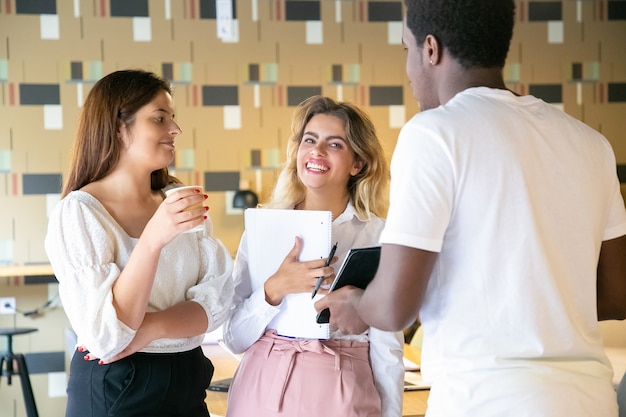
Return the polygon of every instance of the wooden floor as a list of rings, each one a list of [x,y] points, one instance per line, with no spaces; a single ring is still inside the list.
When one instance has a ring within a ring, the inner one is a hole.
[[[215,368],[213,379],[215,381],[232,377],[239,361],[217,344],[208,344],[202,346],[206,356],[211,359]],[[427,400],[429,391],[425,390],[423,391],[417,391],[405,392],[403,406],[403,417],[423,417],[426,410]],[[225,416],[227,403],[227,392],[207,391],[207,396],[206,401],[210,413],[212,417]],[[414,362],[419,363],[419,351],[414,350],[408,346],[405,346],[405,356]]]

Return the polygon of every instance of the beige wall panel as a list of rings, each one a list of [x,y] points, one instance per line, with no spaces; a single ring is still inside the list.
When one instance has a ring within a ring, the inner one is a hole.
[[[277,22],[269,22],[265,21],[260,23],[259,40],[260,44],[271,44],[287,42],[294,42],[305,46],[306,38],[306,30],[304,22],[289,22],[285,21]]]
[[[309,61],[307,56],[307,61],[297,61],[290,59],[291,63],[279,65],[279,70],[281,74],[281,81],[288,86],[322,86],[330,80],[324,78],[325,71],[330,70],[328,65],[324,66],[321,63],[319,59],[312,59]]]
[[[206,84],[215,85],[239,85],[241,67],[242,63],[240,59],[240,54],[236,49],[232,48],[233,49],[226,49],[219,52],[219,56],[220,64],[216,66],[214,61],[219,57],[215,56],[213,62],[210,62],[203,64],[204,79]]]
[[[175,18],[173,21],[172,26],[173,27],[172,34],[173,40],[179,44],[185,44],[188,42],[192,42],[196,45],[202,45],[206,46],[209,42],[209,38],[216,38],[216,32],[209,32],[206,22],[207,21],[195,19],[197,20]]]
[[[16,119],[11,127],[12,135],[12,151],[14,152],[11,163],[13,172],[25,172],[27,169],[26,160],[23,155],[30,149],[47,143],[44,141],[45,133],[43,126],[43,108],[40,106],[22,106],[19,119]]]
[[[262,107],[271,105],[271,90],[268,88],[258,89],[259,93],[259,107],[255,107],[255,87],[251,84],[245,84],[239,86],[239,106],[241,107],[242,117],[242,128],[248,127],[256,129],[262,127]]]
[[[124,40],[128,43],[124,46],[127,46],[132,43],[133,35],[133,29],[132,20],[129,18],[111,18],[91,17],[83,16],[83,39],[89,41],[105,42],[112,39],[119,39]],[[105,49],[105,53],[104,59],[111,59],[105,54],[111,52]]]
[[[10,241],[15,239],[14,233],[13,218],[13,214],[8,212],[5,208],[9,203],[10,200],[14,200],[16,198],[9,198],[5,197],[5,184],[0,185],[0,190],[2,193],[0,196],[0,204],[3,208],[2,210],[3,214],[0,219],[0,241],[5,240]]]
[[[29,61],[35,59],[46,63],[46,68],[51,75],[55,75],[55,71],[50,69],[50,63],[59,60],[78,60],[77,57],[84,59],[85,56],[90,56],[93,49],[99,45],[94,42],[90,42],[89,49],[83,46],[85,42],[77,38],[80,32],[72,30],[72,34],[67,34],[61,29],[61,40],[40,39],[39,32],[39,28],[31,34],[33,36],[26,36],[9,34],[7,38],[10,56],[10,60],[24,60]],[[100,59],[99,55],[94,55],[94,59]],[[63,40],[63,36],[66,36],[67,41]],[[17,33],[24,30],[20,29]],[[95,50],[99,52],[99,48]]]
[[[529,75],[527,79],[530,84],[559,84],[563,81],[561,77],[562,73],[561,64],[553,61],[551,65],[547,65],[543,63],[537,63],[533,58],[529,62],[536,62],[528,65],[526,64],[521,65],[522,71],[527,71],[523,73]]]
[[[286,97],[282,107],[274,106],[276,107],[268,107],[263,109],[263,120],[264,126],[270,127],[271,126],[276,129],[276,136],[282,145],[280,152],[282,158],[285,155],[287,142],[291,134],[291,125],[296,106],[286,106]]]
[[[14,137],[13,126],[18,123],[17,121],[21,119],[23,108],[16,106],[0,106],[0,150],[8,150],[12,148],[12,137]],[[3,101],[8,102],[8,91],[5,98],[3,95]]]
[[[221,108],[197,107],[187,107],[177,106],[176,111],[176,119],[183,132],[176,138],[176,147],[182,146],[186,148],[192,148],[205,141],[210,140],[210,135],[207,135],[205,129],[210,127],[221,128],[223,122],[220,112]]]
[[[64,157],[65,152],[50,151],[51,146],[49,145],[42,144],[42,146],[30,149],[25,152],[26,168],[25,173],[33,174],[48,173],[60,173],[65,171],[66,167],[61,164],[64,162]]]
[[[604,106],[600,105],[594,100],[586,100],[583,105],[583,113],[584,117],[583,119],[585,123],[594,129],[599,130],[602,134],[601,118],[601,114],[604,110]],[[596,92],[593,93],[597,96]]]
[[[14,243],[14,254],[17,259],[22,259],[26,262],[38,262],[43,263],[48,261],[43,246],[43,242],[47,228],[46,204],[44,196],[39,196],[23,195],[11,199],[10,203],[2,210],[7,210],[14,219],[14,229],[15,235],[20,237]]]
[[[1,172],[0,175],[0,207],[4,207],[7,201],[3,199],[5,199],[8,195],[10,191],[10,186],[12,179],[12,173]]]
[[[377,85],[406,85],[408,81],[405,68],[405,53],[400,49],[395,49],[391,47],[382,50],[379,54],[373,53],[363,53],[362,79],[362,83]]]
[[[244,227],[243,214],[236,214],[232,215],[226,214],[226,198],[225,193],[221,192],[208,193],[208,199],[210,208],[209,212],[213,223],[213,235],[222,241],[233,258],[235,256]]]
[[[322,26],[323,30],[323,41],[324,45],[333,45],[333,48],[325,48],[330,52],[334,52],[339,49],[343,48],[350,45],[346,44],[345,39],[345,23],[343,22],[336,23],[334,20],[334,11],[332,17],[323,20]]]
[[[351,22],[345,21],[345,42],[348,44],[360,43],[371,49],[383,47],[389,45],[388,40],[388,23],[371,23]],[[401,48],[401,45],[393,45],[396,46]]]
[[[40,38],[40,17],[37,15],[26,15],[22,14],[16,15],[0,15],[0,37],[4,39],[7,37],[27,39],[34,37]]]
[[[161,63],[166,62],[189,61],[190,57],[188,50],[180,48],[176,49],[172,44],[163,44],[158,46],[153,43],[127,42],[125,39],[120,42],[106,40],[104,44],[104,55],[109,63],[113,63],[113,66],[105,66],[104,70],[104,74],[117,70],[129,68],[139,68],[152,71],[161,74]]]
[[[238,139],[241,134],[237,131],[223,131],[211,140],[211,144],[203,150],[207,156],[209,170],[214,171],[230,171],[237,170],[241,162],[241,149],[238,145]]]
[[[358,45],[334,44],[325,40],[323,45],[308,45],[304,46],[296,42],[282,42],[280,45],[282,62],[296,63],[302,66],[315,64],[316,65],[322,64],[325,69],[325,73],[320,75],[325,79],[330,79],[330,66],[333,64],[355,64],[360,62],[361,56]],[[308,73],[310,77],[315,74]]]
[[[602,133],[608,138],[612,145],[619,163],[626,164],[626,103],[614,103],[602,107],[599,120],[602,127]]]
[[[172,90],[172,95],[176,118],[178,119],[182,116],[184,117],[187,109],[193,106],[193,90],[194,86],[190,84],[174,84],[171,86]],[[201,97],[201,92],[198,88],[198,101]]]
[[[510,63],[513,62],[518,63],[520,62],[522,58],[522,54],[523,46],[521,42],[512,41],[510,45],[506,61],[506,63]]]
[[[613,60],[605,64],[603,62],[602,66],[607,66],[607,75],[606,79],[610,82],[615,82],[622,83],[626,82],[626,62]],[[626,49],[626,41],[624,46]]]

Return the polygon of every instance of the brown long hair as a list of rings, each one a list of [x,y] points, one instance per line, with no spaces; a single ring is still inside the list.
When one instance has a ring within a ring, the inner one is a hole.
[[[343,121],[346,134],[346,139],[356,158],[363,162],[363,166],[360,172],[349,179],[348,188],[350,199],[357,213],[368,218],[371,212],[379,216],[385,216],[388,205],[388,187],[390,178],[389,165],[378,137],[373,123],[368,115],[361,109],[355,105],[345,102],[338,102],[330,98],[322,96],[314,96],[305,100],[297,107],[292,120],[292,133],[287,148],[287,160],[280,173],[272,195],[270,201],[264,206],[270,208],[291,208],[304,199],[306,191],[305,187],[299,179],[297,171],[297,152],[307,124],[316,114],[324,114],[336,117]]]
[[[118,164],[123,143],[118,139],[118,130],[124,124],[130,127],[135,121],[137,111],[152,100],[162,90],[171,94],[171,89],[167,81],[150,72],[139,70],[121,70],[109,74],[98,81],[90,91],[85,101],[80,118],[73,146],[68,174],[62,192],[62,198],[72,191],[77,190],[90,183],[106,177]],[[167,167],[151,172],[151,188],[156,191],[171,183],[181,182],[169,174]]]

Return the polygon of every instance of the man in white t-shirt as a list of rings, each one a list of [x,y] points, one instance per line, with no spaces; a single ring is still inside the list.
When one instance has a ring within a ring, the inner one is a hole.
[[[501,75],[514,28],[514,0],[407,0],[402,42],[407,50],[406,69],[413,92],[422,110],[402,128],[392,160],[392,181],[388,217],[381,237],[382,251],[379,271],[366,291],[348,287],[332,293],[316,303],[316,309],[331,308],[331,327],[353,332],[368,324],[386,330],[402,330],[419,317],[423,327],[422,374],[431,385],[427,416],[617,417],[617,405],[610,364],[604,352],[598,320],[626,318],[626,212],[616,173],[616,162],[611,146],[601,134],[549,104],[531,96],[518,96],[507,89]]]

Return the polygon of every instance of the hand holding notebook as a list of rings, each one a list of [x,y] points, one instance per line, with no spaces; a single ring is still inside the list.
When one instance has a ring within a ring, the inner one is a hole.
[[[357,248],[351,249],[341,266],[337,275],[330,288],[330,292],[344,286],[349,285],[363,289],[372,281],[377,271],[380,258],[380,246],[375,247]],[[330,318],[330,313],[329,309],[323,309],[317,316],[317,323],[328,323]]]

